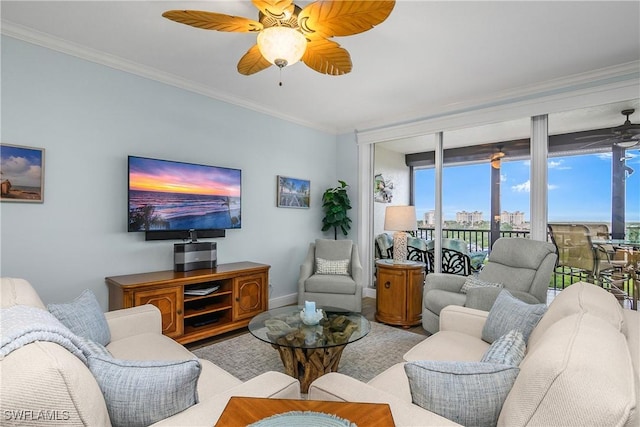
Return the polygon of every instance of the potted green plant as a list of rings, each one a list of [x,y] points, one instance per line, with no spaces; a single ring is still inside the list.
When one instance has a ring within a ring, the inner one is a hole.
[[[339,227],[345,236],[349,233],[351,220],[347,215],[347,211],[352,208],[350,202],[347,192],[348,184],[344,181],[338,180],[340,187],[330,188],[325,191],[322,198],[322,204],[325,214],[323,221],[322,231],[326,231],[333,227],[334,229],[334,239],[337,239],[337,232]]]

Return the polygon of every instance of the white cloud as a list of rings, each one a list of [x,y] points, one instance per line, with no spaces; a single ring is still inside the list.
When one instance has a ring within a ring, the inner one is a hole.
[[[40,166],[32,164],[24,157],[18,157],[12,156],[1,160],[0,169],[2,173],[2,180],[8,179],[14,186],[24,186],[33,187],[40,186],[40,179],[42,171]]]
[[[528,181],[512,186],[511,185],[511,189],[516,192],[530,192],[530,180],[526,180]],[[559,186],[554,184],[548,184],[548,191],[550,191],[555,190],[559,188]]]
[[[548,162],[548,167],[549,169],[566,170],[570,170],[571,168],[572,167],[562,165],[564,164],[564,161],[565,160],[561,159],[556,161],[550,160]]]
[[[526,182],[512,186],[511,189],[516,192],[530,192],[530,180],[527,180]]]
[[[501,182],[505,182],[507,181],[507,177],[506,174],[501,174],[500,176],[500,180]]]

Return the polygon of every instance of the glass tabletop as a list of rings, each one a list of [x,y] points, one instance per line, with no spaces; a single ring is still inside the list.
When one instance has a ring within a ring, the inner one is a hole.
[[[257,338],[270,344],[287,347],[312,349],[346,345],[362,338],[368,334],[370,330],[369,321],[359,313],[349,312],[338,308],[328,307],[319,307],[323,312],[323,317],[316,326],[303,323],[301,316],[302,307],[292,306],[287,306],[266,311],[254,317],[248,325],[249,332]]]

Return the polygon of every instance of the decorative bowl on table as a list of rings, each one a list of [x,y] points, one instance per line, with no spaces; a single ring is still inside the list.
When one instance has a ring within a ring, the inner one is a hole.
[[[310,326],[317,325],[324,315],[322,309],[316,309],[315,312],[307,312],[304,307],[300,313],[300,317],[303,323]]]

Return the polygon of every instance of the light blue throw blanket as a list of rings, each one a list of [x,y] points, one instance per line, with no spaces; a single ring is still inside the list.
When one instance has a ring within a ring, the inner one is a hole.
[[[0,359],[6,356],[11,352],[36,341],[52,342],[60,345],[76,356],[86,364],[88,355],[92,353],[86,340],[74,334],[54,316],[46,310],[30,306],[16,305],[0,310]]]

